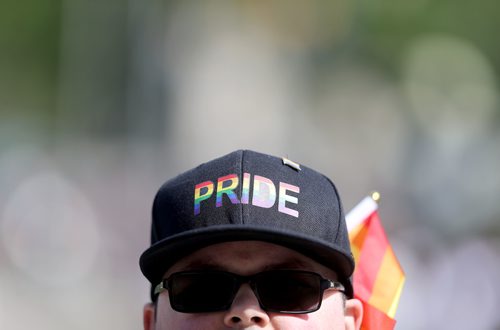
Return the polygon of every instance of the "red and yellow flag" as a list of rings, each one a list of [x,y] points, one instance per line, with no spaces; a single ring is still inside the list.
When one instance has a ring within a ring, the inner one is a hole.
[[[353,278],[354,296],[363,302],[364,314],[361,329],[369,330],[388,330],[393,329],[396,322],[394,318],[405,279],[403,271],[388,241],[377,212],[378,208],[378,193],[374,193],[371,197],[367,197],[356,206],[347,214],[346,219],[352,251],[356,262],[356,266]]]

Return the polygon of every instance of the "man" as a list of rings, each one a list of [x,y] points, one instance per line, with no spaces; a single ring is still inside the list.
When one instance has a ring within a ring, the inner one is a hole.
[[[182,329],[359,329],[363,313],[361,303],[354,298],[350,278],[354,268],[342,206],[336,188],[330,180],[316,171],[288,160],[245,150],[239,150],[201,165],[166,182],[157,193],[153,206],[152,245],[142,255],[140,261],[141,269],[152,285],[151,297],[153,302],[146,305],[143,312],[144,330]]]

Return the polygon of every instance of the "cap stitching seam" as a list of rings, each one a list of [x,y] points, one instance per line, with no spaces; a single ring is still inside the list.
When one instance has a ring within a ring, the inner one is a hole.
[[[334,191],[336,199],[336,203],[337,201],[339,211],[337,224],[337,228],[334,242],[337,243],[338,238],[341,225],[342,214],[343,212],[342,207],[340,203],[339,195],[335,185],[334,184],[329,178],[324,175],[322,176],[327,179],[330,183]]]
[[[243,204],[241,203],[241,199],[243,191],[242,192],[243,188],[243,166],[244,150],[242,150],[240,160],[240,173],[239,180],[241,180],[240,184],[239,182],[239,187],[240,205],[240,224],[244,224],[243,215]]]

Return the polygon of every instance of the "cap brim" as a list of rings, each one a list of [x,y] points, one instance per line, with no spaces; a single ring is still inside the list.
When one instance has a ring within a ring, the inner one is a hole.
[[[335,271],[346,288],[346,296],[353,297],[353,291],[350,277],[354,270],[354,262],[350,253],[333,244],[329,244],[321,240],[295,232],[245,225],[219,225],[195,229],[172,236],[156,243],[146,250],[140,257],[140,265],[142,273],[154,285],[160,282],[167,269],[180,259],[201,248],[218,243],[234,241],[246,241],[253,240],[267,242],[287,247],[305,255],[327,267]]]

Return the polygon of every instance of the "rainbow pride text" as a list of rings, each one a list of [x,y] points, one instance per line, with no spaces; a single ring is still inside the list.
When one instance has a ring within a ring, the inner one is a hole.
[[[251,173],[244,173],[242,182],[241,195],[239,198],[235,192],[240,183],[240,178],[235,174],[230,174],[225,176],[219,177],[216,183],[209,181],[205,181],[200,183],[195,186],[194,197],[194,216],[201,213],[202,202],[207,203],[211,197],[215,194],[215,207],[221,207],[223,203],[223,195],[226,195],[232,204],[250,204],[258,207],[267,208],[273,207],[278,198],[278,211],[295,217],[299,217],[299,212],[286,206],[286,203],[298,204],[298,197],[290,195],[287,192],[300,193],[300,187],[282,182],[276,185],[270,179],[255,174],[252,181]]]

